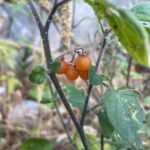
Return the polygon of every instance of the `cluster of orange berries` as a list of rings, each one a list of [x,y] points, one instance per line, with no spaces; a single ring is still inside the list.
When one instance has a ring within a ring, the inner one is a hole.
[[[88,72],[91,66],[91,59],[85,54],[78,53],[78,55],[73,62],[69,63],[66,62],[64,58],[61,58],[60,60],[61,66],[60,68],[56,73],[60,75],[65,74],[67,78],[67,79],[72,81],[77,79],[79,77],[83,79],[84,80],[88,80]]]

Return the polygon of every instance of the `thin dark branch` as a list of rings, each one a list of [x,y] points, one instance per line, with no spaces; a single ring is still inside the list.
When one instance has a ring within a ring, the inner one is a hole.
[[[54,28],[55,26],[56,31],[60,34],[61,31],[58,26],[56,22],[53,20]]]
[[[36,21],[39,29],[40,31],[41,32],[42,32],[44,27],[43,26],[42,22],[36,10],[35,9],[34,5],[32,1],[33,0],[28,0],[29,5],[33,14]]]
[[[87,109],[86,113],[88,113],[95,110],[96,108],[100,108],[102,106],[100,104],[96,104],[96,105],[88,109]]]
[[[40,31],[40,35],[41,35],[44,48],[44,51],[45,53],[47,66],[49,67],[51,62],[52,62],[52,58],[51,55],[49,42],[48,37],[48,31],[45,31],[41,21],[37,12],[33,4],[32,0],[28,0],[28,3],[31,9],[35,19],[38,25],[39,31]]]
[[[61,87],[55,75],[56,74],[50,74],[51,80],[52,80],[55,87],[56,88],[59,95],[63,102],[63,103],[65,106],[75,126],[78,132],[82,142],[84,146],[85,150],[89,150],[88,143],[87,143],[85,135],[83,129],[78,122],[68,102],[63,92],[62,91]]]
[[[49,77],[50,77],[52,82],[53,82],[54,86],[56,89],[63,103],[71,118],[77,130],[82,142],[85,149],[85,150],[89,150],[88,143],[87,143],[83,128],[82,128],[77,120],[77,119],[74,114],[74,113],[69,104],[64,94],[57,78],[55,74],[51,73],[50,72]],[[49,69],[49,65],[50,66],[52,62],[52,58],[50,48],[48,36],[48,30],[54,14],[60,6],[64,4],[70,0],[65,0],[53,6],[52,11],[51,11],[47,21],[46,22],[46,26],[45,24],[44,30],[40,30],[40,26],[38,26],[40,31],[44,48],[44,50],[46,61],[47,66]],[[29,0],[28,1],[34,15],[34,17],[37,13],[33,5],[32,6],[32,2],[33,1]]]
[[[56,100],[53,100],[53,102],[57,112],[59,118],[65,131],[70,142],[71,143],[73,144],[73,142],[70,134],[64,121],[59,109],[57,104]],[[48,77],[48,80],[49,86],[52,96],[55,97],[54,91],[51,83],[49,79]]]
[[[132,59],[133,58],[129,57],[129,61],[127,70],[127,74],[126,83],[126,87],[129,87],[130,74],[130,71],[132,63]]]
[[[73,29],[80,25],[82,22],[88,19],[88,17],[85,17],[83,18],[76,23],[77,24],[72,25],[72,27]]]
[[[105,31],[102,24],[101,20],[99,21],[100,27],[101,29],[103,34],[105,34]]]
[[[101,136],[101,150],[104,150],[104,137],[102,133]]]
[[[66,125],[59,110],[58,106],[56,101],[54,99],[54,104],[58,115],[60,119],[61,123],[62,124],[65,131],[70,142],[71,143],[73,144],[71,145],[74,145],[71,137]]]
[[[102,56],[104,52],[106,44],[106,40],[104,36],[104,38],[103,43],[101,48],[96,62],[95,71],[97,72],[100,62],[102,58]]]
[[[93,86],[94,85],[89,85],[86,96],[85,101],[85,102],[82,114],[80,122],[80,125],[83,127],[86,114],[87,108],[89,101],[90,96]],[[106,43],[106,38],[104,37],[102,46],[99,52],[99,53],[96,63],[95,71],[97,72],[98,68],[102,58],[102,55],[105,49]]]
[[[73,28],[75,20],[75,16],[76,6],[76,0],[71,1],[73,2],[72,6],[73,4],[72,11],[72,28]]]
[[[86,114],[88,104],[90,96],[92,89],[93,86],[91,85],[89,85],[86,96],[85,101],[84,107],[82,113],[81,120],[80,121],[80,125],[83,127]]]
[[[49,27],[54,15],[58,9],[60,7],[66,3],[70,1],[71,0],[64,0],[56,4],[55,2],[54,6],[51,11],[46,22],[45,27],[44,27],[47,32],[49,28]]]

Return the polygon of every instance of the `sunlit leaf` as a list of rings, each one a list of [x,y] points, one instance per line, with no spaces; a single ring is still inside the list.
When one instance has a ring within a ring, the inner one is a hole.
[[[101,146],[100,145],[100,144],[95,136],[90,134],[86,134],[86,137],[89,147],[90,150],[99,150]],[[83,150],[84,148],[81,142],[81,140],[77,134],[75,134],[73,139],[73,143],[74,143],[77,149],[78,150]]]
[[[13,77],[9,77],[7,81],[8,86],[7,84],[8,87],[8,91],[9,93],[13,93],[15,89],[17,86],[21,87],[22,85],[22,84],[17,78]]]
[[[140,24],[138,20],[132,12],[128,10],[123,9],[114,5],[110,3],[105,0],[95,0],[94,10],[99,18],[99,19],[106,18],[108,19],[109,23],[109,24],[115,33],[117,35],[118,39],[125,48],[131,57],[135,60],[140,64],[146,66],[150,66],[150,51],[149,40],[148,35],[144,27]],[[89,1],[89,0],[85,1],[90,4]]]
[[[146,1],[145,2],[141,2],[134,5],[131,9],[131,10],[139,20],[147,22],[150,22],[150,2]]]
[[[32,138],[27,140],[20,146],[19,150],[52,150],[54,146],[54,143],[45,139],[39,138]]]

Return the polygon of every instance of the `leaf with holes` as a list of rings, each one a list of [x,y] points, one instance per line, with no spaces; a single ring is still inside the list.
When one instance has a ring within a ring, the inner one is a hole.
[[[124,150],[126,150],[130,148],[132,147],[130,146],[132,145],[128,144],[128,142],[121,137],[118,133],[119,132],[114,131],[113,135],[113,139],[115,144],[116,145],[122,150],[126,149]]]
[[[61,63],[58,61],[54,61],[50,66],[50,70],[52,73],[56,73],[61,67]]]
[[[139,22],[147,31],[148,32],[150,33],[150,22],[139,21]]]
[[[97,1],[95,0],[94,10],[99,18],[99,19],[106,18],[108,19],[109,23],[109,24],[117,36],[122,45],[123,45],[131,57],[135,60],[140,64],[146,66],[150,66],[150,53],[149,38],[147,33],[144,27],[141,25],[136,17],[131,11],[123,9],[114,5],[110,3],[105,0],[101,0]],[[90,4],[89,1],[89,0],[85,1]],[[93,5],[92,3],[91,7]]]
[[[31,72],[29,75],[29,80],[33,83],[37,84],[41,84],[45,81],[46,77],[45,71],[44,67],[40,66],[36,66]]]
[[[134,5],[131,9],[131,10],[139,20],[147,22],[150,22],[150,2],[146,1],[145,2],[141,2]]]
[[[150,10],[149,12],[150,8],[150,2],[146,1],[144,2],[138,3],[134,5],[131,9],[131,10],[138,19],[140,24],[145,28],[146,28],[149,33],[150,31]]]
[[[45,139],[39,138],[32,138],[27,140],[20,146],[19,150],[50,150],[54,148],[54,143]]]
[[[139,148],[142,146],[142,142],[141,141],[139,132],[141,131],[142,127],[142,123],[144,119],[144,113],[140,106],[138,102],[139,93],[137,91],[126,89],[117,89],[109,88],[105,93],[102,99],[103,102],[108,116],[109,120],[115,129],[124,140],[125,140],[133,146]]]
[[[95,67],[92,66],[89,71],[89,83],[92,85],[99,85],[103,83],[103,76],[101,75],[97,75],[95,71]]]

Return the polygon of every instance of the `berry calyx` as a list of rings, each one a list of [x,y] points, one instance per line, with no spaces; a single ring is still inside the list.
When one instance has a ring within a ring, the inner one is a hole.
[[[63,60],[65,59],[62,59],[60,60],[61,66],[60,68],[56,73],[60,75],[62,74],[65,74],[68,68],[68,64]]]

